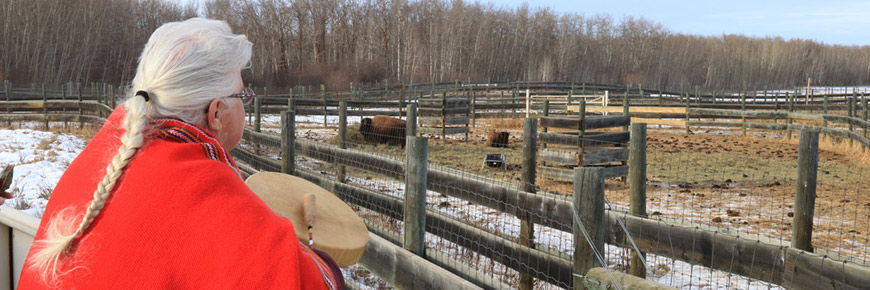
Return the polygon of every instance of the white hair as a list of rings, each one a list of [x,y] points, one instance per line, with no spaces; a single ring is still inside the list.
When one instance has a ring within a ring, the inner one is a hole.
[[[226,22],[199,18],[194,18],[185,21],[166,23],[153,32],[139,59],[139,64],[127,99],[123,104],[127,112],[122,125],[126,131],[121,138],[121,145],[106,169],[106,174],[94,191],[94,198],[84,213],[75,213],[72,206],[53,215],[45,231],[45,238],[34,242],[35,251],[28,266],[36,270],[47,286],[56,287],[60,276],[72,270],[61,271],[64,259],[73,254],[68,251],[72,241],[83,234],[104,207],[105,203],[130,160],[143,145],[150,119],[164,117],[178,118],[191,123],[204,124],[204,112],[211,100],[232,94],[239,85],[238,73],[250,64],[252,45],[244,35],[234,35]],[[150,102],[134,93],[141,90],[150,95]]]

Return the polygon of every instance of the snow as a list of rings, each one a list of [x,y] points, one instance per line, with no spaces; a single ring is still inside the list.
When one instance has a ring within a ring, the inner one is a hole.
[[[13,179],[9,190],[14,196],[12,200],[7,200],[5,204],[29,215],[40,218],[51,192],[68,166],[85,147],[86,142],[74,136],[30,129],[0,129],[0,166],[15,165]]]

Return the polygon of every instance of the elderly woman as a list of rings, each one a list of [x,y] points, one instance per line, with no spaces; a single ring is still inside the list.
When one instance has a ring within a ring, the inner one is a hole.
[[[227,150],[237,145],[242,135],[244,122],[244,104],[253,98],[253,93],[243,87],[241,72],[250,62],[252,44],[242,35],[234,35],[225,22],[198,18],[163,25],[152,34],[141,55],[129,98],[107,120],[103,127],[66,171],[53,192],[26,262],[19,285],[20,289],[53,287],[91,289],[170,288],[247,288],[318,289],[343,287],[342,275],[327,256],[320,256],[297,240],[290,221],[273,213],[245,184]]]

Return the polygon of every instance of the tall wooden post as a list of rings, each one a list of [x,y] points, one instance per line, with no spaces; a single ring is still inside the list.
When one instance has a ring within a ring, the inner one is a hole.
[[[791,114],[794,110],[794,105],[797,95],[789,96],[787,93],[788,106],[787,111],[788,109],[787,126],[787,140],[791,140],[792,138],[792,130],[789,128],[793,121],[791,117]]]
[[[65,84],[64,84],[60,86],[61,90],[61,100],[64,101],[66,100],[66,89],[67,85]],[[63,110],[62,108],[62,113],[64,116],[64,128],[66,128],[68,124],[68,120],[66,117],[66,107],[64,106]]]
[[[630,213],[635,216],[646,217],[646,145],[647,125],[644,123],[631,123],[630,140],[629,171],[630,201]],[[641,260],[645,258],[643,254],[632,251],[631,255],[630,274],[644,278],[646,270],[643,266]]]
[[[595,251],[604,256],[604,193],[605,185],[603,176],[599,167],[575,167],[574,172],[574,188],[573,201],[575,214],[572,232],[574,251],[573,259],[574,273],[579,275],[574,275],[574,289],[583,289],[583,277],[591,268],[603,266],[596,256]],[[578,216],[583,228],[577,220]],[[586,235],[582,234],[585,230]]]
[[[282,173],[294,175],[295,171],[295,111],[287,111],[282,114],[282,154],[283,156],[281,169]]]
[[[474,91],[471,91],[470,111],[470,115],[472,124],[472,127],[476,128],[476,110],[475,106],[476,102],[476,95]]]
[[[46,88],[46,85],[43,83],[41,87],[43,112],[44,124],[44,128],[47,132],[49,129],[49,119],[47,107],[48,107]]]
[[[629,116],[630,118],[629,104],[629,100],[628,91],[627,89],[625,95],[624,93],[623,104],[623,115],[625,116]],[[624,125],[623,127],[623,131],[628,131],[629,127],[628,125]]]
[[[807,81],[807,85],[806,89],[805,98],[806,100],[805,105],[809,105],[809,101],[811,96],[811,78],[808,78]]]
[[[83,95],[81,86],[81,82],[76,84],[76,88],[78,95],[78,106],[79,110],[78,115],[78,119],[80,126],[79,128],[82,128],[84,123],[82,118],[83,112]]]
[[[689,96],[690,95],[686,94],[686,98],[685,109],[686,113],[685,114],[685,131],[687,135],[691,133],[690,128],[690,123],[689,125],[690,119],[690,101]]]
[[[425,257],[425,246],[424,241],[426,225],[426,194],[428,163],[428,139],[420,137],[407,137],[406,142],[406,156],[405,177],[406,187],[404,209],[404,228],[403,247],[418,256]]]
[[[417,109],[418,103],[411,103],[407,105],[406,133],[407,137],[417,137]]]
[[[339,129],[338,133],[339,137],[339,145],[341,149],[347,149],[347,105],[346,101],[340,101],[339,106]],[[346,170],[345,166],[341,165],[342,166],[338,166],[336,178],[338,182],[345,182]]]
[[[746,136],[746,93],[744,92],[742,93],[741,94],[741,107],[742,113],[741,111],[742,131],[742,136]]]
[[[581,98],[580,100],[578,112],[579,123],[578,132],[578,155],[579,159],[578,162],[578,166],[583,166],[585,163],[584,153],[585,135],[586,108],[586,103],[585,98]]]
[[[445,90],[442,94],[441,105],[441,140],[446,140],[446,129],[447,101],[446,92]]]
[[[811,241],[812,237],[813,222],[816,193],[818,162],[819,144],[819,132],[811,130],[802,130],[800,135],[799,146],[795,201],[794,210],[792,241],[791,246],[795,248],[807,251],[812,251]]]
[[[536,193],[536,165],[537,143],[537,119],[529,118],[524,119],[523,134],[523,152],[522,175],[522,182],[523,192]],[[519,243],[523,246],[530,248],[534,248],[534,224],[530,221],[530,217],[523,215],[520,217],[521,223],[520,230]],[[525,273],[520,273],[520,289],[533,289],[534,283],[533,277]]]
[[[295,105],[295,101],[294,90],[292,89],[289,90],[289,95],[287,107],[287,110],[295,112],[296,110]]]
[[[829,97],[827,93],[825,93],[823,97],[823,114],[828,114],[829,106]],[[828,122],[827,121],[823,121],[823,126],[826,127],[827,127]]]
[[[254,101],[254,114],[255,112],[254,130],[256,132],[261,132],[261,116],[262,96],[255,96]],[[260,145],[255,143],[254,146],[256,156],[261,154],[261,150]]]
[[[327,120],[328,116],[327,105],[327,98],[326,89],[324,84],[320,84],[321,92],[321,96],[323,104],[323,116],[324,118],[323,123],[323,127],[326,128],[328,127]]]
[[[868,101],[867,99],[862,92],[861,96],[863,100],[863,107],[862,105],[863,113],[863,119],[865,122],[868,121]],[[867,138],[868,136],[868,130],[866,126],[863,131],[864,133],[864,137]],[[861,148],[863,153],[863,150],[866,150],[866,146]]]

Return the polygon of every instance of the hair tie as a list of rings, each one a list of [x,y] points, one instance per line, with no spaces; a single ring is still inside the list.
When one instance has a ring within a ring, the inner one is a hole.
[[[147,92],[140,90],[138,91],[137,91],[135,95],[138,96],[142,96],[144,98],[145,102],[147,102],[151,99],[150,98]]]

